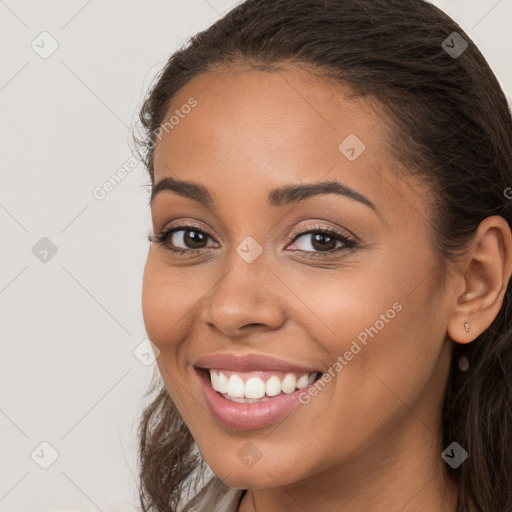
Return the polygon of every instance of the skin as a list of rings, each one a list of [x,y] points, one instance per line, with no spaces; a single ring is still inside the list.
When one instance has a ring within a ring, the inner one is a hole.
[[[155,184],[166,177],[190,181],[208,187],[216,201],[212,208],[168,190],[156,195],[151,209],[153,233],[187,219],[209,235],[209,245],[195,256],[177,255],[155,242],[150,245],[143,281],[143,316],[148,336],[160,351],[157,361],[163,380],[210,468],[229,486],[248,490],[239,511],[382,511],[455,510],[455,489],[446,476],[446,463],[441,459],[440,414],[453,343],[469,343],[488,327],[498,313],[512,267],[510,229],[502,217],[490,217],[481,224],[466,254],[444,271],[431,243],[428,221],[432,213],[432,193],[420,184],[393,172],[401,166],[385,151],[386,123],[365,99],[349,99],[348,88],[323,81],[304,69],[285,64],[279,72],[252,70],[239,65],[198,75],[179,92],[168,111],[182,106],[193,96],[199,104],[157,143],[155,154]],[[396,302],[403,307],[307,405],[301,405],[280,422],[260,430],[239,431],[221,426],[210,414],[192,363],[199,357],[215,353],[266,354],[327,372],[363,330],[373,325]],[[338,194],[321,194],[287,206],[268,206],[268,191],[280,186],[335,180],[344,183],[369,199],[377,210]],[[315,251],[310,233],[291,240],[292,228],[333,227],[358,241],[357,248],[328,253],[316,248],[317,257],[309,257],[304,251]],[[366,146],[358,158],[350,162],[337,147],[350,134],[355,134]],[[236,247],[249,235],[264,249],[250,265],[237,254]],[[236,454],[250,442],[261,452],[260,461],[248,468]],[[181,236],[172,240],[184,248]],[[466,321],[472,326],[468,334],[463,327]]]

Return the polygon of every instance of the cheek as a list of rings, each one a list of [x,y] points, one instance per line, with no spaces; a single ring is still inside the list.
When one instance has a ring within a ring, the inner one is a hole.
[[[207,290],[206,284],[190,282],[190,271],[186,276],[184,271],[168,267],[160,256],[150,251],[144,269],[142,291],[142,313],[147,334],[153,343],[161,350],[173,345],[179,341],[184,335],[192,317],[196,314],[196,309],[201,297]]]
[[[162,262],[160,256],[150,250],[144,269],[142,289],[142,310],[146,333],[151,341],[160,351],[156,361],[160,375],[174,402],[182,412],[185,408],[182,404],[182,399],[188,395],[184,391],[183,377],[178,370],[178,361],[180,357],[181,340],[186,336],[187,322],[187,310],[190,311],[190,292],[188,288],[174,278],[174,272]]]
[[[288,281],[294,283],[294,291],[301,300],[297,304],[294,316],[315,341],[324,354],[323,360],[334,376],[329,385],[339,398],[340,407],[345,407],[357,397],[359,412],[383,410],[382,419],[403,402],[410,404],[414,402],[427,384],[437,362],[444,339],[442,327],[443,318],[438,307],[442,300],[438,274],[428,271],[434,263],[426,253],[416,256],[414,266],[406,255],[397,252],[398,256],[391,258],[382,253],[369,264],[337,273],[309,275],[305,273],[286,276]]]
[[[155,259],[151,254],[151,249],[147,259],[144,270],[142,289],[142,312],[146,331],[150,340],[159,347],[163,336],[163,329],[165,327],[168,310],[167,300],[168,292],[159,277],[159,273]]]
[[[331,320],[330,327],[338,335],[337,342],[325,347],[333,356],[342,355],[343,364],[335,385],[337,393],[343,398],[337,403],[341,404],[357,397],[360,419],[366,415],[368,420],[375,422],[377,417],[384,424],[396,414],[400,415],[419,400],[427,387],[431,386],[430,379],[436,368],[445,338],[442,327],[443,317],[438,305],[441,299],[435,280],[426,280],[413,290],[414,286],[403,286],[390,280],[377,291],[356,296],[344,295],[337,309],[331,306],[329,312]],[[420,282],[412,279],[408,282]]]
[[[292,309],[291,317],[300,322],[305,331],[309,332],[311,338],[321,345],[334,357],[350,349],[351,342],[358,338],[362,341],[370,336],[364,329],[371,328],[376,322],[379,331],[386,327],[397,316],[400,305],[393,306],[404,292],[401,280],[397,273],[385,268],[384,262],[379,262],[376,257],[369,261],[348,262],[346,267],[332,272],[322,272],[317,269],[300,271],[282,270],[279,274],[285,282],[289,284],[298,300],[289,291],[284,290],[287,306]],[[383,278],[387,270],[389,277]]]

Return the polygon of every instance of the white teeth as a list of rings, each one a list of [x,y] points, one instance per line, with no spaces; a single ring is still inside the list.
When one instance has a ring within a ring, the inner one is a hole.
[[[248,379],[245,384],[245,389],[244,394],[246,398],[251,398],[255,399],[262,398],[265,394],[266,388],[265,384],[262,379],[255,377]]]
[[[304,375],[298,379],[296,385],[298,389],[302,389],[303,388],[309,384],[309,377],[308,375]]]
[[[218,387],[217,391],[221,393],[227,393],[228,389],[228,380],[224,373],[220,372],[219,371]]]
[[[238,375],[234,374],[229,378],[228,384],[228,388],[227,392],[231,397],[235,397],[244,398],[244,382]]]
[[[289,394],[293,393],[297,389],[301,389],[314,382],[317,373],[303,374],[298,377],[291,373],[286,374],[282,381],[277,375],[272,375],[265,381],[258,377],[251,377],[245,382],[238,374],[233,374],[228,378],[221,370],[209,369],[211,384],[214,390],[222,394],[227,398],[237,402],[251,403],[266,400],[270,397],[276,396],[282,393]]]
[[[295,391],[297,382],[296,377],[292,374],[287,374],[281,383],[281,389],[284,393],[289,394]]]
[[[219,373],[221,373],[217,370],[210,370],[211,382],[212,386],[214,390],[219,391]]]
[[[265,396],[265,397],[258,399],[244,398],[232,397],[228,395],[225,395],[225,398],[231,401],[239,403],[256,403],[265,401],[270,399],[271,398]]]
[[[267,380],[266,385],[266,395],[267,395],[271,397],[276,396],[281,393],[281,383],[280,379],[276,376],[272,376]]]

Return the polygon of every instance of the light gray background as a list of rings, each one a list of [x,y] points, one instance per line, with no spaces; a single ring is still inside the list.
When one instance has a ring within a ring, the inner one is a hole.
[[[134,1],[69,0],[40,1],[0,0],[0,34],[3,52],[0,77],[1,127],[1,161],[0,216],[2,239],[0,287],[2,339],[0,424],[1,436],[0,510],[6,512],[32,511],[133,511],[137,507],[136,425],[154,366],[143,356],[145,344],[141,346],[138,359],[133,352],[146,337],[141,312],[141,281],[148,243],[145,238],[150,228],[146,173],[140,164],[101,201],[91,194],[131,157],[130,128],[136,121],[142,97],[153,76],[187,37],[210,24],[237,2],[230,0]],[[440,0],[433,2],[454,18],[476,42],[498,77],[509,100],[512,95],[512,0]],[[43,263],[31,250],[42,237],[48,237],[58,250]],[[51,41],[38,36],[45,30],[58,42],[58,50],[43,60],[30,44],[49,50]],[[41,442],[48,442],[58,453],[58,458],[45,470],[38,465],[51,462],[52,450]]]

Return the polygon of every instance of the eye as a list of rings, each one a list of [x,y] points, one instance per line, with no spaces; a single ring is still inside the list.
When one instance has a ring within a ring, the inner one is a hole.
[[[148,237],[149,241],[162,245],[171,251],[179,253],[196,253],[202,249],[210,247],[217,247],[218,245],[207,233],[193,225],[173,227],[164,230],[160,233],[156,235],[151,235]]]
[[[312,256],[321,256],[336,253],[342,250],[357,247],[357,242],[335,228],[315,227],[296,232],[292,236],[292,241],[286,249],[306,253]],[[219,246],[206,232],[193,225],[181,225],[164,229],[161,233],[154,235],[148,235],[148,240],[163,246],[172,253],[194,255],[200,254],[202,249],[206,249]]]
[[[287,247],[296,250],[311,253],[332,253],[342,249],[352,248],[356,246],[356,242],[344,234],[332,228],[319,227],[296,233],[291,245]]]

